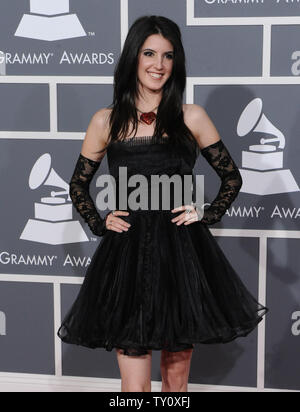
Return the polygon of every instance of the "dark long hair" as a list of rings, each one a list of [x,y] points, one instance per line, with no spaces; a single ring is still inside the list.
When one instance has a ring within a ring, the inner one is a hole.
[[[133,124],[134,136],[136,135],[138,124],[138,119],[135,104],[135,98],[138,94],[138,85],[137,78],[138,60],[139,52],[146,39],[153,34],[160,34],[171,42],[174,48],[173,61],[173,66],[171,75],[163,87],[162,98],[157,111],[156,124],[154,134],[154,139],[161,138],[165,133],[172,139],[172,143],[176,145],[184,142],[190,151],[195,152],[197,144],[189,128],[185,125],[184,120],[182,107],[183,95],[186,85],[185,53],[183,48],[180,29],[176,23],[166,17],[150,15],[152,16],[143,16],[137,19],[130,28],[126,38],[122,52],[114,72],[114,90],[113,101],[109,108],[113,108],[110,114],[110,131],[108,140],[109,144],[117,140],[124,140],[128,134],[129,124],[131,120]]]

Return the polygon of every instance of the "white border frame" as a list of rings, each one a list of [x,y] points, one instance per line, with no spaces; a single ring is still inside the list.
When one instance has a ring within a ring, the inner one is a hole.
[[[49,283],[53,285],[54,294],[55,360],[55,376],[33,374],[0,372],[0,392],[10,391],[61,392],[65,391],[78,392],[120,392],[120,379],[105,379],[62,376],[62,343],[55,333],[61,322],[61,284],[81,284],[84,278],[78,277],[31,275],[7,274],[0,274],[0,282],[26,282]],[[263,25],[263,75],[259,77],[187,77],[186,104],[194,104],[194,87],[198,85],[273,84],[300,84],[300,77],[287,76],[277,77],[270,77],[271,25],[287,25],[300,24],[300,17],[206,18],[194,18],[194,0],[186,0],[187,26],[248,25]],[[33,83],[49,84],[50,116],[50,132],[22,132],[0,131],[0,139],[24,139],[83,140],[85,133],[63,133],[57,131],[57,85],[62,84],[113,84],[113,77],[109,76],[0,76],[0,83]],[[267,256],[267,242],[268,238],[300,239],[300,231],[233,229],[209,229],[214,236],[254,237],[259,239],[259,290],[258,299],[261,304],[266,305],[266,278]],[[264,388],[265,360],[265,319],[258,325],[257,384],[256,388],[214,385],[188,384],[188,392],[241,392],[281,392],[299,392],[286,390],[268,389]],[[128,31],[128,0],[120,0],[121,50]],[[160,391],[161,383],[155,380],[152,384],[152,391]]]

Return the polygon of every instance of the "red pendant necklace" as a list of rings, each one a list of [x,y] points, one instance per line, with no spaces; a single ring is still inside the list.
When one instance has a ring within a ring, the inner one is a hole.
[[[149,112],[144,112],[144,113],[137,108],[137,110],[141,113],[142,113],[140,117],[140,121],[145,123],[149,125],[156,119],[156,113],[153,112],[158,106],[151,111]]]

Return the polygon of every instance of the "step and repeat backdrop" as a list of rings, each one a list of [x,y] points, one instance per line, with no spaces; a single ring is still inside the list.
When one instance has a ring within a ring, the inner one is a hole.
[[[93,254],[101,239],[94,236],[74,208],[68,194],[68,186],[89,121],[94,113],[112,102],[113,72],[129,27],[141,15],[161,15],[173,19],[181,27],[187,62],[187,85],[183,102],[202,105],[213,121],[236,162],[243,177],[243,186],[238,197],[219,223],[209,228],[245,284],[259,300],[271,309],[265,319],[252,334],[225,345],[195,345],[189,383],[199,385],[198,389],[227,387],[266,390],[300,390],[300,163],[300,0],[106,0],[2,0],[0,4],[0,168],[1,172],[0,255],[0,378],[45,377],[58,383],[66,377],[89,378],[120,379],[115,352],[62,344],[56,335],[61,320],[76,297]],[[194,172],[205,176],[205,200],[209,203],[217,194],[221,181],[201,155],[197,159]],[[90,188],[93,200],[97,194],[97,176],[109,172],[105,156]],[[152,381],[160,381],[159,352],[153,350]]]

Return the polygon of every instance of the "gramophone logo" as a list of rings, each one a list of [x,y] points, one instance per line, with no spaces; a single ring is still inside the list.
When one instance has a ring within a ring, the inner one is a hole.
[[[87,35],[80,22],[76,14],[70,14],[69,0],[30,0],[30,10],[31,14],[25,14],[22,18],[20,23],[15,33],[15,36],[40,40],[53,41],[79,37],[83,37]]]
[[[246,107],[243,111],[239,119],[237,127],[237,134],[242,137],[248,135],[250,132],[270,134],[271,138],[260,138],[259,144],[250,145],[248,151],[242,151],[242,168],[239,169],[243,180],[243,184],[241,188],[241,192],[263,195],[293,192],[300,190],[290,170],[283,168],[283,150],[285,146],[285,138],[282,132],[271,123],[262,112],[262,100],[259,98],[254,98]]]
[[[0,311],[0,336],[6,336],[6,317],[4,312]]]
[[[29,178],[29,186],[32,190],[36,190],[41,186],[54,186],[63,189],[58,191],[51,191],[49,197],[43,197],[38,201],[34,203],[34,218],[28,220],[22,233],[19,239],[54,245],[82,242],[89,240],[82,227],[79,221],[72,221],[72,204],[69,193],[69,186],[51,167],[51,155],[47,153],[41,156],[35,163],[31,171]],[[67,194],[67,198],[63,197]]]

